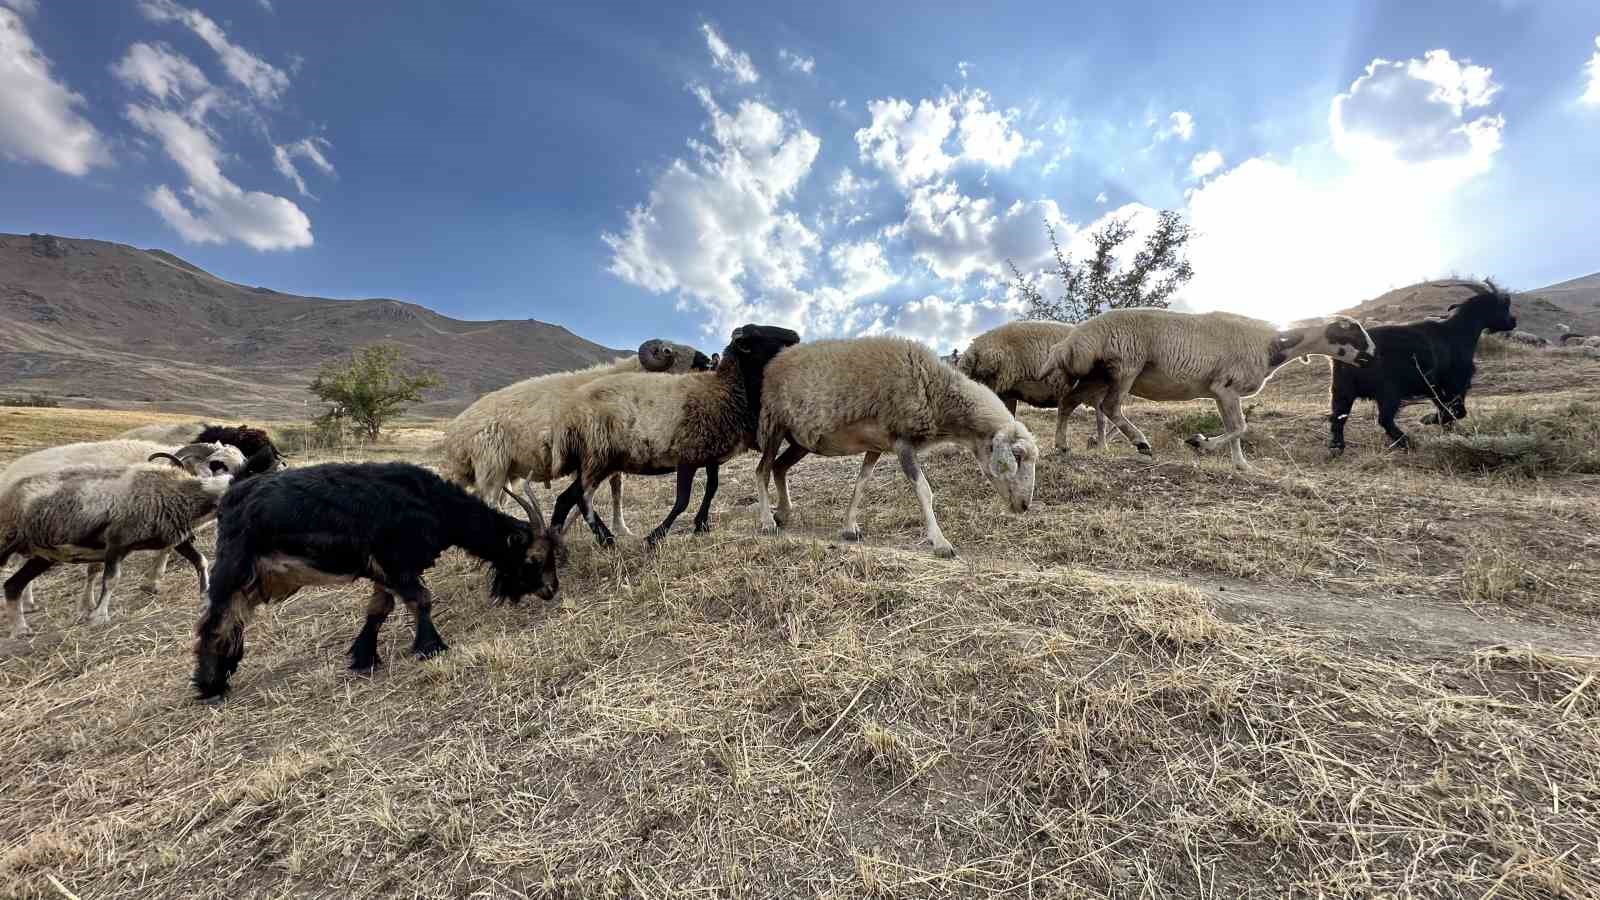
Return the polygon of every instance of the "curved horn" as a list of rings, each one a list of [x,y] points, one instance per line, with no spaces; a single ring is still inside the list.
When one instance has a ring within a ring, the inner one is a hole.
[[[508,487],[503,487],[503,491],[524,510],[530,523],[536,531],[541,531],[545,529],[544,519],[536,501],[531,492],[531,486],[525,484],[524,490],[527,495],[526,499],[514,492]]]
[[[186,470],[188,468],[184,461],[171,453],[163,452],[157,452],[152,454],[147,458],[147,462],[152,462],[158,460],[169,460],[175,465]]]
[[[638,350],[638,354],[642,368],[646,371],[656,372],[665,371],[672,366],[675,354],[671,347],[660,339],[650,339],[641,344]]]

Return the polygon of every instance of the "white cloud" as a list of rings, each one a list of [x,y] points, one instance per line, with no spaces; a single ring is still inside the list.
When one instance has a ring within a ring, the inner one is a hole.
[[[1186,111],[1179,110],[1169,114],[1167,127],[1157,132],[1158,140],[1166,140],[1174,138],[1186,142],[1192,138],[1194,131],[1194,120],[1192,115]]]
[[[173,110],[147,106],[129,105],[125,115],[136,127],[158,140],[169,157],[183,170],[190,184],[182,191],[187,203],[165,184],[147,194],[147,203],[187,241],[202,243],[221,243],[235,239],[257,250],[295,249],[313,244],[309,219],[299,207],[285,198],[241,188],[221,172],[221,153],[207,127]]]
[[[1585,91],[1579,101],[1588,105],[1600,105],[1600,35],[1595,38],[1596,51],[1587,62],[1584,69],[1587,79],[1587,83]]]
[[[266,12],[270,13],[274,12],[274,8],[272,0],[257,0],[258,5]]]
[[[701,27],[715,67],[734,76],[736,81],[743,84],[749,84],[758,81],[760,76],[748,54],[741,51],[735,51],[709,23],[703,23]]]
[[[1107,203],[1109,199],[1108,194],[1102,191],[1095,196],[1094,203],[1103,205]]]
[[[1039,150],[1039,142],[1026,140],[1014,125],[1020,114],[1017,109],[997,110],[989,106],[990,98],[986,91],[975,89],[947,93],[936,99],[923,99],[915,106],[903,99],[892,98],[870,101],[867,105],[873,121],[855,133],[861,161],[869,162],[889,174],[902,190],[938,178],[960,162],[974,162],[997,169],[1009,169],[1018,159]],[[954,154],[946,151],[946,143],[955,138]]]
[[[0,0],[0,7],[9,7],[14,10],[19,14],[25,16],[31,16],[36,14],[38,9],[37,0]]]
[[[68,175],[82,176],[95,166],[111,164],[111,157],[101,133],[77,110],[86,104],[82,97],[51,76],[51,62],[35,45],[19,12],[32,13],[34,3],[9,0],[11,6],[0,6],[0,153],[8,158],[43,164]]]
[[[810,275],[809,262],[821,242],[786,205],[810,171],[821,145],[818,138],[791,119],[756,101],[743,101],[733,114],[722,109],[704,87],[694,91],[709,115],[712,143],[690,140],[691,158],[674,160],[656,179],[645,203],[629,211],[625,229],[601,234],[612,252],[610,272],[653,293],[677,292],[681,305],[694,303],[712,314],[707,331],[720,331],[758,312],[774,321],[801,322],[813,298],[798,285]]]
[[[1345,93],[1336,96],[1330,108],[1330,126],[1335,148],[1346,158],[1359,163],[1433,164],[1473,174],[1486,170],[1500,146],[1504,120],[1498,115],[1483,115],[1470,119],[1467,112],[1487,106],[1500,88],[1488,67],[1469,65],[1452,59],[1448,50],[1431,50],[1423,58],[1397,62],[1375,59]]]
[[[940,182],[912,189],[907,198],[906,219],[884,230],[887,237],[908,242],[915,258],[924,263],[935,276],[958,283],[976,274],[1003,277],[1010,272],[1005,262],[1009,258],[1026,272],[1051,256],[1045,222],[1063,228],[1064,220],[1054,200],[1016,201],[1002,211],[996,209],[996,199],[965,197],[952,182]]]
[[[1189,165],[1189,171],[1191,179],[1200,180],[1222,168],[1224,161],[1222,154],[1217,149],[1211,149],[1194,156]]]
[[[814,57],[803,56],[785,49],[780,49],[779,54],[780,61],[784,62],[792,69],[808,75],[814,73],[815,63]]]
[[[973,66],[969,61],[958,61],[957,66],[959,76],[964,80],[968,79],[971,70]]]
[[[294,162],[294,158],[303,158],[310,162],[325,175],[331,176],[335,174],[335,169],[322,150],[332,147],[327,140],[313,136],[285,145],[274,145],[274,164],[277,171],[294,184],[301,196],[312,196]]]
[[[139,9],[149,20],[157,22],[176,21],[188,28],[217,54],[229,76],[243,86],[259,101],[272,102],[279,98],[289,86],[288,74],[228,40],[221,28],[211,18],[196,10],[182,6],[171,0],[140,0]]]
[[[876,188],[879,182],[860,178],[849,168],[844,168],[830,187],[830,192],[841,201],[852,206],[857,205],[864,197],[868,193]]]
[[[204,74],[193,62],[164,43],[149,44],[140,42],[131,45],[122,59],[111,67],[113,74],[130,88],[141,89],[157,100],[180,99],[201,94],[211,86]]]
[[[1015,318],[1022,312],[1021,306],[1007,302],[987,300],[968,302],[946,299],[937,295],[928,295],[901,305],[892,316],[882,316],[864,331],[869,334],[891,333],[917,340],[942,354],[953,348],[964,348],[979,334]]]
[[[1070,157],[1072,151],[1070,146],[1066,145],[1062,145],[1059,149],[1054,152],[1047,161],[1041,170],[1041,175],[1047,177],[1060,168],[1060,164]]]

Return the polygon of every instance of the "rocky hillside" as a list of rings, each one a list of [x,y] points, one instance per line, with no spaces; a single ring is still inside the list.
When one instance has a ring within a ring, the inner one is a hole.
[[[320,365],[362,344],[385,340],[402,346],[416,364],[441,372],[446,384],[430,396],[427,412],[445,415],[484,392],[531,375],[585,366],[621,353],[583,339],[561,327],[537,321],[460,321],[412,303],[386,299],[338,300],[296,296],[224,281],[169,253],[106,242],[41,235],[0,235],[0,396],[51,395],[74,405],[219,415],[294,416],[304,414],[305,386]]]
[[[1546,287],[1514,293],[1514,306],[1519,328],[1554,340],[1559,332],[1557,324],[1567,324],[1575,331],[1587,334],[1600,334],[1600,273]],[[1472,295],[1474,282],[1451,279],[1424,282],[1393,290],[1341,312],[1368,321],[1414,321],[1430,315],[1442,315],[1448,306]]]

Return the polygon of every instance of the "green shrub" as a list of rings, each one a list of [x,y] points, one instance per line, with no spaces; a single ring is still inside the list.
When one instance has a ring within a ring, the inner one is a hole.
[[[1591,404],[1578,402],[1553,410],[1530,413],[1502,410],[1467,418],[1453,432],[1428,441],[1416,456],[1421,465],[1453,473],[1498,473],[1529,477],[1554,474],[1600,473],[1600,409]]]
[[[61,407],[59,401],[44,394],[32,394],[25,397],[14,397],[0,398],[0,406],[9,407],[55,408]]]

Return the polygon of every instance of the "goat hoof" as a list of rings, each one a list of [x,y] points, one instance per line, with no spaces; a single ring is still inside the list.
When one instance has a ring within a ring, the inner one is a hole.
[[[1135,448],[1139,454],[1154,458],[1154,454],[1152,449],[1148,443],[1140,443],[1135,445]]]
[[[781,508],[773,512],[773,520],[779,528],[785,526],[789,523],[791,516],[789,511]]]
[[[1342,456],[1345,451],[1345,447],[1342,443],[1335,445],[1330,445],[1328,449],[1330,459],[1336,459]]]
[[[1092,437],[1086,440],[1086,449],[1091,450],[1099,450],[1102,446],[1102,442],[1095,438]]]
[[[713,529],[709,522],[694,522],[693,534],[705,534],[710,533]]]
[[[384,662],[377,654],[373,654],[370,658],[365,658],[353,657],[349,667],[350,671],[361,673],[370,673],[383,666]]]
[[[764,535],[777,535],[781,530],[779,525],[775,523],[770,524],[762,524],[759,529],[760,533]]]
[[[847,541],[856,542],[864,539],[864,529],[859,526],[853,529],[843,529],[840,533],[840,539]]]
[[[941,545],[935,545],[933,549],[933,553],[937,558],[946,559],[952,559],[956,557],[956,552],[952,545],[946,544]]]
[[[435,645],[424,647],[417,647],[413,649],[412,654],[414,658],[419,661],[423,661],[439,655],[445,652],[449,648],[441,641]]]

